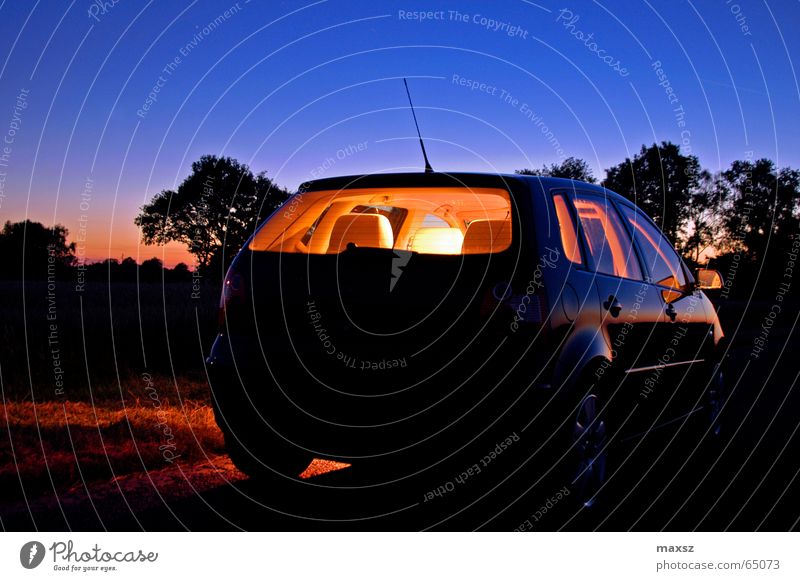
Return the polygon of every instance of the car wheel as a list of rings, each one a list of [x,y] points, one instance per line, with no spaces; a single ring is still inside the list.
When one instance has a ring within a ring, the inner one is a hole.
[[[593,506],[599,492],[605,482],[606,473],[607,443],[607,426],[601,410],[601,405],[596,394],[590,393],[582,399],[571,424],[571,446],[569,454],[571,470],[571,486],[577,501],[587,508]]]
[[[296,478],[307,468],[311,461],[311,456],[284,441],[279,441],[279,437],[268,438],[260,437],[261,442],[257,444],[251,444],[256,438],[247,438],[243,440],[226,433],[225,438],[226,449],[234,465],[244,473],[252,478],[259,478],[281,476]]]
[[[706,402],[708,410],[708,415],[711,425],[711,434],[715,436],[719,436],[722,430],[722,425],[720,419],[721,411],[725,403],[726,393],[725,377],[722,364],[718,362],[714,366],[708,390],[706,396]]]

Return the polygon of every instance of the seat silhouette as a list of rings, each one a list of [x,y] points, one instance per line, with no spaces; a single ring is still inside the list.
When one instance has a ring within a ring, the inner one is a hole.
[[[338,253],[346,249],[348,244],[354,244],[358,247],[381,248],[392,248],[394,239],[391,224],[385,216],[378,214],[369,214],[357,213],[355,214],[347,214],[338,218],[335,223],[331,233],[330,243],[326,253]]]
[[[504,250],[510,246],[512,237],[511,220],[496,220],[482,219],[471,221],[465,233],[462,248],[462,254],[477,254],[498,252]]]

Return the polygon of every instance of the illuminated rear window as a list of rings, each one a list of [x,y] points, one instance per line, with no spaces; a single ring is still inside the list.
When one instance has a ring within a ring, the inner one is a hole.
[[[582,260],[578,244],[576,227],[569,210],[565,196],[562,194],[555,194],[554,200],[562,243],[566,257],[571,262],[577,264],[582,264]]]
[[[493,188],[372,188],[298,193],[264,224],[250,243],[251,250],[291,253],[318,254],[336,254],[350,248],[378,248],[411,251],[423,254],[451,255],[496,253],[508,249],[512,240],[511,205],[507,190]]]

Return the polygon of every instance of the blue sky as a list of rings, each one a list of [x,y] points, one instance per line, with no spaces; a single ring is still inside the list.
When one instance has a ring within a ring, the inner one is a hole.
[[[800,54],[800,41],[791,26],[800,22],[799,2],[551,2],[372,2],[331,0],[316,2],[216,1],[168,2],[76,0],[69,2],[2,2],[0,12],[0,138],[12,137],[0,169],[0,219],[58,222],[86,233],[89,258],[158,255],[173,263],[182,256],[180,249],[137,248],[133,218],[139,206],[161,189],[173,188],[188,174],[190,163],[205,153],[232,155],[290,188],[315,176],[421,168],[421,160],[401,78],[408,77],[432,165],[439,170],[511,171],[574,156],[586,158],[597,175],[652,141],[674,140],[711,170],[725,169],[733,159],[770,157],[782,166],[800,167],[800,93],[794,61]]]

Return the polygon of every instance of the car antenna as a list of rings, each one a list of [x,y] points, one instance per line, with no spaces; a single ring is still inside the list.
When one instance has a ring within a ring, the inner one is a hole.
[[[406,79],[403,79],[409,102],[417,131],[422,152],[425,163],[425,173],[434,173],[434,171],[430,164],[429,160],[428,160],[425,148],[418,124],[415,112],[411,98],[410,93]]]

